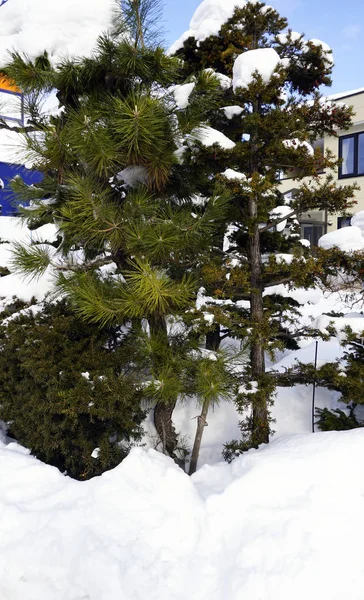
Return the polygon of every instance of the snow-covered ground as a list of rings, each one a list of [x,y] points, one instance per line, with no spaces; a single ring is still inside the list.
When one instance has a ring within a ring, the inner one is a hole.
[[[54,468],[42,464],[18,446],[0,444],[0,597],[5,600],[290,600],[344,600],[362,600],[364,585],[364,481],[361,476],[364,447],[364,430],[288,437],[238,458],[230,465],[224,463],[204,467],[190,478],[169,459],[157,452],[135,449],[120,466],[98,478],[80,483],[63,476]]]
[[[240,418],[232,404],[223,404],[210,411],[203,439],[198,471],[191,479],[169,459],[152,449],[157,441],[150,417],[146,423],[145,447],[134,449],[117,468],[87,482],[77,482],[32,457],[28,450],[7,439],[0,429],[0,598],[6,600],[240,600],[324,600],[362,600],[364,585],[363,551],[364,547],[364,482],[361,476],[364,447],[364,430],[311,434],[311,386],[297,386],[293,388],[279,388],[273,412],[275,434],[270,445],[237,458],[231,465],[221,462],[223,443],[239,437],[238,422]],[[325,294],[318,289],[289,291],[281,288],[277,291],[292,295],[302,303],[302,324],[325,327],[332,318],[322,314],[334,312],[345,315],[333,317],[338,329],[350,322],[364,329],[364,316],[357,306],[355,310],[341,293]],[[0,278],[0,308],[10,304],[14,294],[28,302],[34,294],[39,301],[54,288],[51,273],[47,272],[39,281],[27,282],[14,273]],[[0,266],[11,268],[11,242],[36,235],[40,241],[55,240],[56,228],[48,225],[32,235],[16,218],[0,217]],[[174,416],[176,429],[181,432],[183,443],[191,449],[199,409],[191,403],[177,406]],[[296,352],[284,352],[271,367],[281,371],[296,361],[313,362],[315,342],[308,338]],[[343,352],[339,336],[319,344],[318,364],[342,358]],[[316,407],[336,407],[338,394],[319,388],[316,395]]]

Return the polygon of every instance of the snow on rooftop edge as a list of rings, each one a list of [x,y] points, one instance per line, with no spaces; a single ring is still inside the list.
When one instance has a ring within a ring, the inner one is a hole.
[[[364,87],[360,88],[344,92],[342,92],[334,94],[327,95],[326,98],[330,100],[334,100],[338,99],[343,98],[361,93],[364,93]]]

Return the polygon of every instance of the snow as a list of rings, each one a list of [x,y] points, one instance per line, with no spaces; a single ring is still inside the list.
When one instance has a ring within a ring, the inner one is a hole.
[[[308,41],[313,45],[321,48],[325,57],[326,62],[333,66],[334,62],[334,61],[330,46],[324,42],[318,39],[312,39]]]
[[[359,227],[362,233],[362,234],[364,238],[364,211],[360,211],[356,213],[355,213],[351,219],[351,225],[357,227]]]
[[[338,230],[327,233],[319,239],[319,246],[325,249],[329,249],[335,247],[337,247],[344,251],[349,252],[360,250],[364,250],[364,238],[362,234],[362,230],[357,226],[354,226],[342,228]]]
[[[335,94],[330,94],[330,95],[326,97],[331,100],[334,100],[347,97],[361,93],[363,93],[364,91],[364,87],[363,87],[352,90]]]
[[[283,372],[288,368],[292,367],[296,361],[306,364],[314,362],[315,356],[315,350],[316,342],[312,341],[307,345],[295,351],[291,352],[274,365],[274,371]],[[329,362],[336,362],[343,358],[344,350],[336,338],[332,338],[328,341],[324,341],[320,340],[318,345],[317,364],[320,367]]]
[[[7,444],[0,425],[0,598],[36,600],[210,600],[303,600],[319,598],[362,600],[364,569],[362,562],[364,531],[364,482],[360,476],[364,446],[364,430],[311,434],[312,386],[278,388],[272,412],[274,434],[270,445],[245,454],[230,465],[220,462],[223,443],[240,438],[239,417],[233,404],[224,402],[209,411],[201,449],[198,471],[191,479],[169,459],[152,449],[157,445],[156,434],[150,414],[144,426],[149,434],[144,440],[147,450],[136,448],[117,468],[87,482],[76,482],[30,456],[28,450],[13,442]],[[364,329],[364,315],[351,309],[341,293],[324,294],[320,289],[302,290],[281,285],[269,288],[266,293],[293,297],[302,305],[299,325],[322,329],[333,323],[339,334],[318,345],[318,366],[333,361],[340,365],[343,359],[342,331],[348,324],[359,333]],[[32,233],[17,218],[0,217],[0,266],[10,265],[10,251],[14,240],[27,241],[31,235],[42,241],[55,241],[58,229],[49,224]],[[30,283],[13,274],[0,278],[0,296],[10,302],[13,294],[29,300],[33,294],[40,300],[54,287],[50,272],[40,280]],[[191,450],[201,406],[190,400],[177,403],[173,418],[183,444]],[[315,341],[302,339],[300,350],[283,352],[269,368],[282,372],[299,361],[306,363],[314,361]],[[316,407],[346,408],[338,402],[339,394],[322,388],[316,388]],[[361,231],[364,215],[363,211],[353,217],[354,226],[339,231]],[[271,211],[272,219],[288,215],[292,210],[284,204]],[[227,178],[244,180],[244,174],[228,168],[223,174]],[[210,302],[201,288],[198,299],[200,307]],[[101,450],[96,446],[91,455],[97,461]],[[343,313],[343,317],[330,317],[332,311]],[[234,304],[230,299],[215,304]],[[340,556],[340,567],[332,571]]]
[[[217,72],[216,71],[215,76],[218,80],[220,84],[220,87],[225,90],[230,88],[232,84],[232,79],[229,77],[223,74]]]
[[[0,129],[0,162],[5,162],[15,164],[23,164],[25,159],[25,149],[23,139],[19,134],[14,131],[9,131],[4,129]]]
[[[277,52],[272,48],[264,48],[262,49],[250,50],[239,55],[234,63],[233,72],[233,84],[234,90],[239,87],[247,87],[253,82],[255,71],[262,77],[264,83],[268,83],[277,67],[280,62],[280,58]]]
[[[191,134],[192,140],[195,139],[202,143],[204,146],[209,147],[216,143],[226,150],[234,148],[236,144],[221,132],[211,127],[207,126],[203,126],[194,129]]]
[[[58,229],[54,224],[47,224],[40,227],[34,231],[30,231],[24,222],[19,217],[0,217],[0,242],[13,242],[15,241],[25,243],[32,239],[38,242],[47,242],[51,243],[56,241]]]
[[[314,155],[314,150],[313,148],[308,142],[299,140],[298,138],[292,138],[294,139],[289,139],[281,141],[286,148],[291,148],[295,149],[300,148],[305,148],[309,155],[312,156]]]
[[[239,106],[237,106],[233,105],[235,106],[231,106],[223,107],[222,109],[224,112],[226,117],[230,120],[235,116],[239,116],[242,114],[243,110],[243,108]]]
[[[183,109],[187,107],[189,103],[189,98],[195,87],[195,82],[190,82],[192,83],[187,83],[182,85],[178,85],[174,87],[173,92],[176,103],[179,109]]]
[[[229,168],[222,173],[222,175],[228,179],[232,180],[236,179],[245,181],[247,179],[245,174],[237,171],[233,169]]]
[[[48,50],[51,60],[56,61],[67,55],[88,56],[94,47],[96,38],[110,27],[112,19],[112,14],[115,4],[112,0],[76,0],[64,0],[60,2],[53,0],[45,4],[44,0],[11,0],[1,7],[0,54],[0,64],[8,60],[8,51],[13,50],[29,55],[32,59]]]
[[[274,224],[275,220],[279,221],[278,220],[284,217],[292,214],[292,210],[290,206],[284,205],[282,205],[275,208],[270,211],[270,217],[272,218],[272,222],[275,228],[278,232],[282,232],[285,228],[287,224],[287,219],[284,220],[276,224]]]
[[[361,600],[364,580],[363,553],[364,525],[364,483],[360,476],[364,446],[364,430],[299,435],[285,438],[238,458],[230,465],[205,466],[190,479],[170,459],[152,450],[135,449],[120,466],[98,478],[80,483],[63,476],[54,468],[43,465],[15,444],[0,444],[1,510],[0,559],[0,594],[2,598],[26,598],[30,600],[146,600],[242,600],[282,600],[316,598]]]
[[[349,327],[354,333],[360,337],[364,337],[364,314],[351,316],[352,315],[345,315],[345,317],[334,317],[326,315],[321,315],[312,323],[313,327],[318,329],[321,331],[325,331],[329,326],[330,328],[333,326],[339,337],[345,338],[345,330]]]
[[[222,25],[233,15],[235,8],[243,8],[246,4],[246,0],[224,0],[224,3],[219,0],[204,0],[197,8],[191,20],[189,30],[183,33],[181,37],[169,48],[169,53],[173,54],[183,46],[184,41],[193,36],[197,42],[201,42],[212,35],[218,35]]]
[[[0,90],[0,114],[2,117],[6,117],[10,120],[15,119],[20,122],[22,118],[21,109],[21,103],[22,103],[20,95],[16,94],[9,94]]]
[[[142,166],[137,165],[133,165],[125,168],[117,174],[117,179],[124,181],[126,186],[133,188],[141,184],[145,184],[148,180],[148,172],[146,168]]]
[[[287,44],[289,39],[292,42],[298,41],[302,38],[302,34],[299,33],[294,31],[290,31],[289,34],[287,33],[278,34],[276,37],[278,42],[281,44]]]
[[[57,240],[57,228],[51,224],[47,224],[40,227],[35,231],[30,231],[22,220],[16,217],[0,217],[0,267],[7,268],[10,270],[10,274],[0,278],[0,311],[13,301],[14,296],[28,303],[34,297],[39,301],[43,300],[45,296],[54,290],[54,278],[51,268],[47,269],[43,276],[38,279],[29,280],[22,276],[12,272],[12,260],[13,242],[19,242],[26,244],[32,240],[42,243],[46,242],[51,243]]]

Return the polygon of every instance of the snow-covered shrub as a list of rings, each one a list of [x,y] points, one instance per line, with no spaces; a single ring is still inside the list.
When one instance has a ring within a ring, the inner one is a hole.
[[[23,311],[0,327],[0,419],[8,423],[9,434],[32,451],[37,457],[78,479],[87,479],[117,465],[126,455],[132,441],[141,438],[141,423],[146,413],[141,409],[140,390],[133,377],[129,372],[132,361],[136,360],[137,349],[131,348],[126,335],[122,340],[119,328],[98,329],[77,319],[65,300],[54,304],[47,303],[41,311]]]

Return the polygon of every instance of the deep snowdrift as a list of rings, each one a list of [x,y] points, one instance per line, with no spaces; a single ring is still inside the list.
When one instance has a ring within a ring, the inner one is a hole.
[[[135,449],[118,468],[88,482],[79,483],[62,476],[56,469],[42,464],[15,445],[5,446],[0,442],[0,511],[0,597],[9,600],[289,600],[325,599],[336,600],[362,600],[364,585],[364,481],[361,475],[364,450],[364,430],[289,437],[239,458],[232,463],[203,468],[191,479],[162,454]]]

